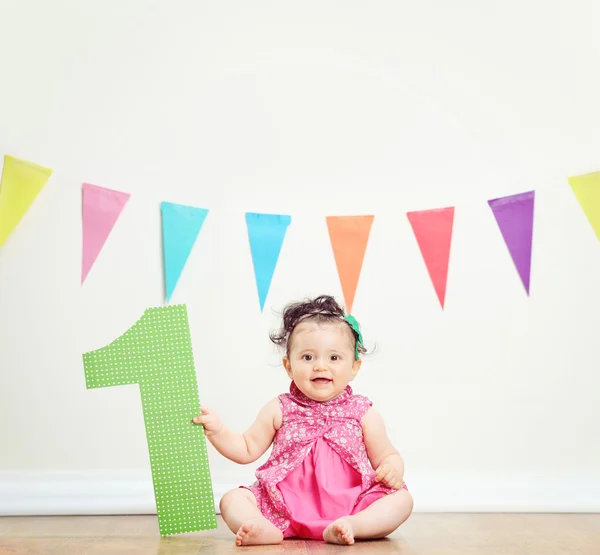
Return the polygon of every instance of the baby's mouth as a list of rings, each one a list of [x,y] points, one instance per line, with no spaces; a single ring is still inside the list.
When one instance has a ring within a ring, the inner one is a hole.
[[[311,380],[312,382],[320,384],[326,384],[332,381],[332,379],[319,377],[320,378],[315,378]]]

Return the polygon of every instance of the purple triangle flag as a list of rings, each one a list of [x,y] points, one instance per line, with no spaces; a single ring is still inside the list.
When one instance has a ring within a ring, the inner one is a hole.
[[[488,201],[520,277],[528,295],[530,291],[530,277],[533,230],[534,202],[535,190],[522,193],[494,199]]]

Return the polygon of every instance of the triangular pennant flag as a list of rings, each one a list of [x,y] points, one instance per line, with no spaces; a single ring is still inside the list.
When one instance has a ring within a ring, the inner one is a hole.
[[[600,171],[586,174],[569,178],[568,181],[579,203],[599,240],[600,238]]]
[[[161,203],[165,284],[167,302],[169,301],[176,286],[196,240],[208,213],[208,209],[166,202]]]
[[[410,223],[442,309],[444,308],[446,288],[453,229],[454,213],[454,207],[408,212],[407,216]]]
[[[291,222],[291,217],[288,215],[266,214],[246,212],[246,220],[248,233],[261,312],[263,309],[287,229]]]
[[[346,312],[351,313],[366,250],[374,217],[372,214],[363,216],[330,216],[326,218],[331,244],[342,289],[346,306]]]
[[[130,194],[86,183],[82,184],[82,230],[83,236],[82,251],[82,273],[81,282],[83,283],[105,243],[130,196]]]
[[[0,189],[0,247],[2,246],[20,221],[48,180],[53,170],[33,163],[10,156],[5,154]]]
[[[535,191],[531,191],[494,199],[488,201],[517,270],[528,295],[530,291],[530,274],[532,247],[534,204]]]

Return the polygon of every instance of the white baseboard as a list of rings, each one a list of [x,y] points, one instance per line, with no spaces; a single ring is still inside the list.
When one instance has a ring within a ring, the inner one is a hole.
[[[156,514],[154,494],[150,474],[142,471],[64,471],[0,471],[0,516],[40,515]],[[494,483],[472,480],[448,480],[433,476],[426,479],[408,481],[408,486],[415,500],[415,512],[600,512],[600,482],[591,483],[587,481],[577,482],[564,480],[532,482],[512,479]],[[235,488],[238,484],[214,483],[213,487],[217,512],[220,499],[230,489]]]
[[[156,507],[151,476],[150,472],[138,471],[0,471],[0,516],[37,515],[84,515],[125,514],[156,514]],[[219,501],[229,488],[214,483],[215,509],[218,510]]]

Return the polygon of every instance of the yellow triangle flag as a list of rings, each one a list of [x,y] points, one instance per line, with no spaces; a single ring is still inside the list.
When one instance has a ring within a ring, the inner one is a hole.
[[[5,154],[0,189],[0,248],[7,239],[31,205],[51,175],[53,170]]]
[[[600,238],[600,171],[569,178],[568,181],[576,197],[599,240]]]

